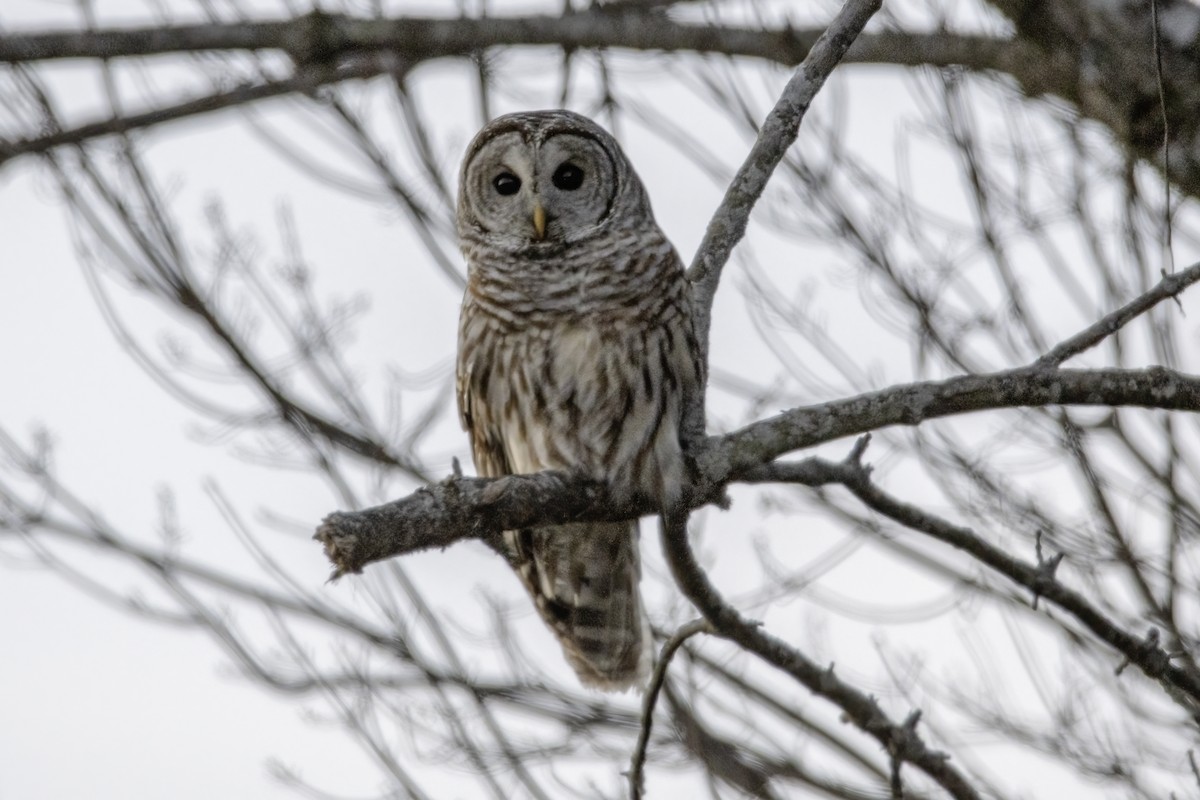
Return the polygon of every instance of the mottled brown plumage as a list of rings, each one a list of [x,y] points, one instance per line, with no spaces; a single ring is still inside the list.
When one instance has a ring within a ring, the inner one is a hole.
[[[470,272],[460,322],[457,382],[460,416],[471,437],[476,468],[485,477],[552,469],[575,471],[606,482],[618,496],[643,493],[669,504],[685,480],[680,435],[684,395],[696,390],[700,377],[682,263],[655,223],[643,186],[614,139],[589,119],[563,110],[507,115],[488,124],[467,147],[460,180],[458,230]],[[601,688],[621,689],[640,684],[651,661],[649,634],[638,590],[640,574],[636,520],[614,523],[584,523],[504,533],[506,553],[583,683]]]

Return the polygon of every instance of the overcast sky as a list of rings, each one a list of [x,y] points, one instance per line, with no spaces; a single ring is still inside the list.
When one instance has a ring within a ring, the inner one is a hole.
[[[316,784],[349,796],[380,788],[341,729],[309,720],[310,701],[268,693],[233,670],[230,660],[202,633],[131,618],[38,566],[22,543],[0,542],[0,798],[94,798],[208,800],[220,797],[295,798],[268,773],[267,759],[278,758]],[[204,490],[206,480],[219,486],[257,526],[264,507],[313,524],[338,505],[335,496],[291,475],[231,458],[231,447],[167,396],[116,343],[87,287],[58,190],[34,159],[0,167],[0,333],[0,426],[25,440],[43,425],[52,433],[57,473],[116,526],[153,542],[162,487],[172,486],[189,554],[244,575],[254,567]],[[352,347],[353,367],[369,387],[382,385],[388,368],[449,377],[460,292],[419,257],[402,217],[382,204],[340,193],[298,171],[233,111],[164,127],[142,137],[146,155],[185,230],[204,231],[216,200],[234,227],[256,237],[264,259],[281,261],[280,209],[292,214],[322,297],[362,295],[370,303]],[[686,259],[693,252],[720,194],[713,182],[697,176],[687,160],[633,124],[618,132],[648,187],[658,218]],[[891,135],[917,116],[901,80],[861,67],[828,87],[849,99],[848,147],[873,154],[880,170],[894,167]],[[914,365],[890,357],[884,344],[865,332],[871,314],[854,286],[845,283],[823,294],[814,311],[881,381],[907,379]],[[752,381],[774,367],[748,325],[737,287],[748,279],[734,267],[722,287],[715,324],[714,364]],[[440,105],[438,130],[448,176],[478,121],[463,73],[451,64],[422,69],[417,86]],[[422,557],[419,573],[441,601],[452,603],[453,591],[475,593],[483,556],[464,547]],[[763,231],[748,244],[760,256],[822,279],[839,267],[819,250],[783,246]],[[92,70],[66,65],[49,70],[64,108],[100,112]],[[0,22],[7,29],[75,20],[72,5],[32,0],[5,0]],[[272,536],[280,559],[302,579],[320,586],[329,571],[317,547]],[[106,282],[117,306],[152,343],[172,325],[114,281]],[[854,571],[831,577],[829,591],[862,589],[864,574],[880,580],[864,603],[891,603],[876,555],[862,554]],[[136,574],[86,551],[67,550],[76,568],[102,576],[105,584],[141,591]],[[441,417],[431,463],[446,472],[453,454],[468,462],[465,439],[451,412]],[[961,190],[949,164],[912,153],[921,175],[920,191],[951,197]],[[667,97],[648,71],[636,76],[644,102],[678,103],[678,120],[700,125],[694,99]],[[497,110],[553,105],[553,86],[535,77],[549,60],[529,66],[530,90]],[[100,19],[147,19],[146,8],[135,0],[99,2]],[[287,131],[294,105],[274,101],[256,109],[259,124]],[[912,606],[938,602],[939,590],[924,591],[914,577],[887,572],[891,581],[908,581]],[[714,145],[728,153],[745,146],[741,139],[714,125]],[[185,69],[156,79],[156,91],[191,85]],[[729,527],[760,525],[752,502],[745,515],[719,517]],[[837,541],[816,537],[794,547],[814,556]],[[448,384],[440,378],[424,396],[451,406]],[[736,584],[741,561],[720,564],[716,577]],[[353,580],[322,589],[354,602]],[[716,424],[737,422],[731,404],[723,415],[718,392]],[[792,607],[789,625],[819,624]],[[1038,795],[1048,797],[1056,777],[1043,777]],[[848,652],[871,651],[870,634]]]

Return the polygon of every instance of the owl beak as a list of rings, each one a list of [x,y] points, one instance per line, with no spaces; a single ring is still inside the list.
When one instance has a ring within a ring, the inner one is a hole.
[[[546,217],[545,211],[540,202],[534,204],[533,215],[533,223],[536,234],[536,239],[540,241],[545,237]]]

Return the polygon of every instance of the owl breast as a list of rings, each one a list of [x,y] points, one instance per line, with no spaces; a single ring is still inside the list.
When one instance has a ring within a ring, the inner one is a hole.
[[[688,364],[686,317],[673,311],[653,320],[617,320],[605,315],[567,315],[551,322],[507,328],[477,312],[472,321],[491,330],[472,337],[480,346],[468,357],[472,406],[488,416],[510,470],[519,474],[554,469],[581,472],[606,483],[619,497],[635,492],[665,501],[683,482],[683,465],[679,434],[682,384],[677,377],[679,363]]]

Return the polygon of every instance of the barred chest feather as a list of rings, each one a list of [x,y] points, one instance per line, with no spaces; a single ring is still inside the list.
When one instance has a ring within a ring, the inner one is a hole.
[[[692,334],[681,272],[677,262],[658,274],[654,291],[641,293],[642,302],[636,305],[613,301],[513,315],[492,313],[487,297],[467,290],[460,332],[459,397],[474,432],[477,465],[500,455],[509,472],[524,473],[547,469],[580,471],[607,484],[619,494],[638,492],[668,502],[682,487],[684,468],[679,437],[684,392],[694,388],[697,378]]]

